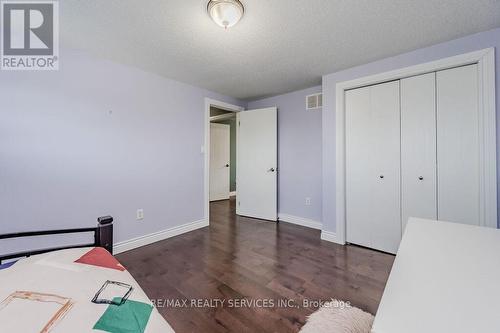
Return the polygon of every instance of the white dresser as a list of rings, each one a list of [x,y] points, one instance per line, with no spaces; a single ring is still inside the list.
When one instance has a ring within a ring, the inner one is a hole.
[[[373,325],[372,333],[470,333],[474,332],[489,333],[500,333],[500,230],[461,224],[411,218],[408,224],[400,246]]]

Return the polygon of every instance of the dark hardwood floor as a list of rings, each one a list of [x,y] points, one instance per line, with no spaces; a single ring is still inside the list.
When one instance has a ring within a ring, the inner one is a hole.
[[[306,317],[317,309],[317,305],[303,303],[309,301],[327,300],[334,298],[343,300],[372,313],[376,312],[394,257],[390,255],[354,246],[342,246],[320,240],[320,231],[282,222],[276,223],[235,216],[235,201],[212,202],[210,214],[210,227],[204,228],[118,255],[117,257],[139,283],[150,298],[157,301],[158,309],[176,332],[297,332],[305,322]],[[191,307],[191,299],[212,300],[212,306]],[[251,300],[260,300],[258,306],[244,306],[242,299]],[[178,307],[166,302],[179,299]],[[293,303],[277,303],[285,299],[293,300]],[[188,306],[181,306],[182,300],[187,300]],[[216,304],[217,300],[225,300],[224,304]]]

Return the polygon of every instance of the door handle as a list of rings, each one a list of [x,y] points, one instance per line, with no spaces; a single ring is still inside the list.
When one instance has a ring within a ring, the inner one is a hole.
[[[418,178],[421,182],[424,178],[423,176],[419,176]]]
[[[382,179],[384,178],[384,175],[380,175],[379,178]]]
[[[275,168],[271,168],[267,171],[270,172],[275,172]]]
[[[231,165],[227,164],[225,166],[226,168],[230,166]]]

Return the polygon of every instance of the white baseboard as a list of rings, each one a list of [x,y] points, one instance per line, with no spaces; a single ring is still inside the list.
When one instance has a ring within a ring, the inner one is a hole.
[[[322,231],[321,234],[321,239],[327,241],[342,245],[345,245],[345,243],[340,242],[337,237],[336,233],[327,231]]]
[[[312,220],[305,218],[295,216],[286,214],[282,214],[280,213],[278,217],[279,220],[285,222],[291,223],[307,227],[320,230],[322,229],[322,223],[317,221]]]
[[[230,191],[230,196],[236,196],[237,194],[237,192],[236,191],[232,191],[231,193]]]
[[[113,246],[113,254],[116,254],[124,252],[143,246],[189,232],[198,229],[208,226],[209,224],[207,220],[203,219],[198,221],[188,223],[178,226],[157,232],[135,238],[128,240],[116,243]]]

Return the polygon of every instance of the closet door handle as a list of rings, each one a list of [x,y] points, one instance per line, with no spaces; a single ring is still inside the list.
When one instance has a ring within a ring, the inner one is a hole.
[[[421,182],[424,178],[423,176],[419,176],[418,178]]]
[[[384,178],[384,175],[380,175],[379,178],[382,179]]]

